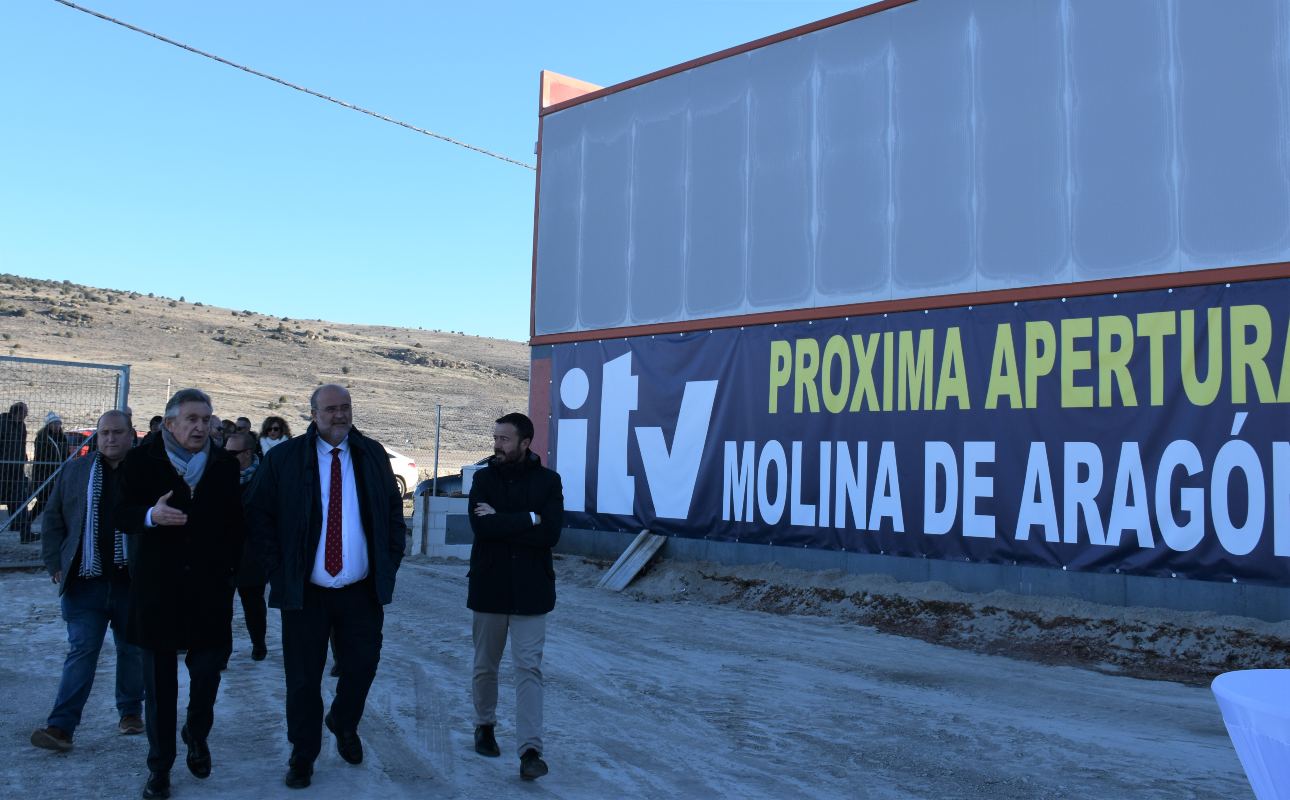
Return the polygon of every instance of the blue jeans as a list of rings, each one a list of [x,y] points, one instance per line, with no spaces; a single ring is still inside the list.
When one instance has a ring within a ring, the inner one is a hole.
[[[141,715],[144,690],[142,651],[124,640],[123,634],[128,612],[128,585],[103,579],[87,580],[72,576],[61,598],[62,615],[67,624],[69,647],[55,704],[47,723],[72,734],[80,722],[84,706],[92,689],[100,651],[108,628],[112,629],[116,650],[116,705],[120,716]]]

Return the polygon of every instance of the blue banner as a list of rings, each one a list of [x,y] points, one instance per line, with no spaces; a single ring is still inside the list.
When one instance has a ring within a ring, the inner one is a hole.
[[[1279,280],[832,319],[553,346],[550,449],[565,486],[567,526],[591,529],[650,530],[677,536],[909,556],[1285,585],[1290,573],[1290,280]]]

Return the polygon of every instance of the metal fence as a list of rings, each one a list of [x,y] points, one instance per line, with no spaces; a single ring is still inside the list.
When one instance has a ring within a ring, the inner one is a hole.
[[[0,518],[0,565],[39,562],[40,508],[51,491],[64,462],[89,447],[98,417],[107,410],[126,408],[129,389],[129,366],[0,356],[0,507],[5,508]]]

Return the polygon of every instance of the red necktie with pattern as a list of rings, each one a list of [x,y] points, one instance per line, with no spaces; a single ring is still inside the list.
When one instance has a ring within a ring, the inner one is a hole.
[[[342,564],[342,474],[338,448],[333,448],[331,452],[332,457],[329,487],[329,497],[324,558],[324,565],[328,574],[334,576],[340,572]]]

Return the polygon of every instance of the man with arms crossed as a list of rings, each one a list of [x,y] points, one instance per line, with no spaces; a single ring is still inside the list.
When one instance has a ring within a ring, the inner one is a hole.
[[[500,756],[495,734],[499,666],[509,632],[516,677],[516,727],[521,779],[533,780],[549,772],[542,756],[543,690],[541,667],[547,614],[555,607],[555,582],[552,551],[560,536],[563,516],[563,497],[559,474],[542,466],[540,458],[528,449],[535,430],[530,418],[516,412],[497,419],[493,435],[495,456],[475,475],[469,497],[469,516],[474,536],[470,564],[467,605],[473,612],[472,636],[474,645],[472,693],[476,716],[475,751],[484,756]]]
[[[340,385],[329,384],[318,387],[310,399],[312,422],[306,433],[275,446],[261,462],[249,491],[247,509],[254,552],[258,552],[271,583],[269,605],[281,609],[283,661],[287,687],[286,708],[288,738],[293,747],[285,782],[290,789],[310,786],[314,762],[321,749],[323,723],[336,736],[338,753],[350,764],[362,763],[363,749],[357,730],[378,664],[382,640],[383,606],[391,603],[396,573],[404,553],[406,528],[390,460],[382,445],[353,428],[350,393]],[[340,674],[332,707],[324,719],[321,686],[329,638],[334,638]]]
[[[144,732],[142,713],[144,691],[141,650],[125,641],[124,634],[128,616],[129,585],[126,539],[117,522],[116,507],[122,495],[123,470],[119,469],[135,438],[123,411],[108,411],[97,420],[95,452],[68,462],[59,473],[42,517],[42,551],[44,563],[59,591],[63,619],[67,622],[69,648],[55,702],[46,727],[32,732],[31,743],[38,747],[60,751],[71,750],[73,735],[91,691],[105,634],[111,626],[116,647],[116,704],[120,719],[118,729],[124,735]]]

